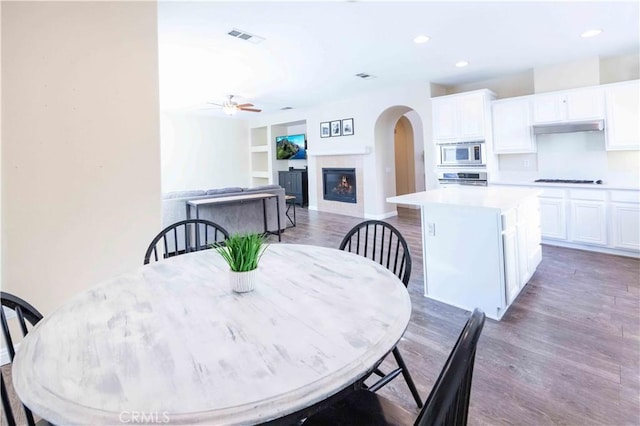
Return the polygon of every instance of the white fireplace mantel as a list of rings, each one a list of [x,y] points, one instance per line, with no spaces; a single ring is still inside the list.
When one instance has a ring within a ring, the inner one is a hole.
[[[369,146],[364,146],[366,147],[349,150],[331,151],[319,151],[321,152],[313,151],[308,151],[307,154],[309,156],[329,156],[352,155],[367,155],[372,152],[372,148]]]

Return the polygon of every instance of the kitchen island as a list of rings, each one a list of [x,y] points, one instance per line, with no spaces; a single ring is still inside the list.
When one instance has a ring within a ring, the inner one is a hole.
[[[510,305],[532,276],[541,260],[541,244],[540,217],[538,197],[540,190],[519,188],[455,186],[387,198],[389,203],[419,206],[421,210],[424,276],[424,296],[467,310],[480,307],[490,319],[500,320]]]

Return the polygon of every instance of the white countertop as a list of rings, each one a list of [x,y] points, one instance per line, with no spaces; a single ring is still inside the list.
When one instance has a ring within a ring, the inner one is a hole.
[[[527,181],[490,181],[488,186],[497,185],[520,186],[543,187],[566,188],[595,189],[606,190],[623,190],[640,191],[640,187],[628,185],[604,184],[581,184],[559,183],[550,183]]]
[[[408,194],[387,198],[387,202],[392,203],[422,206],[433,204],[497,209],[501,211],[504,211],[517,206],[524,198],[535,196],[541,194],[541,190],[537,189],[494,187],[458,186],[453,186],[439,189],[429,190],[423,192]]]

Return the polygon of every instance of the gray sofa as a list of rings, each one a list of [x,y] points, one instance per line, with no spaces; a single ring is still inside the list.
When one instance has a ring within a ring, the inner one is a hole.
[[[285,190],[278,185],[266,185],[252,188],[231,187],[218,189],[179,191],[163,194],[162,207],[162,218],[163,228],[186,218],[186,201],[196,199],[213,198],[253,193],[269,193],[279,195],[278,199],[280,214],[280,227],[282,231],[286,228],[285,219]],[[258,232],[264,232],[262,200],[218,205],[205,205],[199,207],[199,218],[210,220],[222,226],[231,234],[237,233]],[[277,231],[276,198],[266,200],[267,225],[269,231]],[[192,206],[191,215],[195,219],[195,210]]]

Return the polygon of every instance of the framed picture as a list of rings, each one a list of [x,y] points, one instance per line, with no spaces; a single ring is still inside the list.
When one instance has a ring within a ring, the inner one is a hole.
[[[342,135],[344,136],[353,135],[354,133],[354,127],[353,118],[349,118],[351,119],[343,119],[342,122]]]
[[[331,131],[330,122],[321,122],[320,125],[320,134],[321,138],[331,137]]]
[[[335,136],[341,136],[341,123],[340,119],[335,121],[331,121],[330,124],[330,133],[332,137]]]

